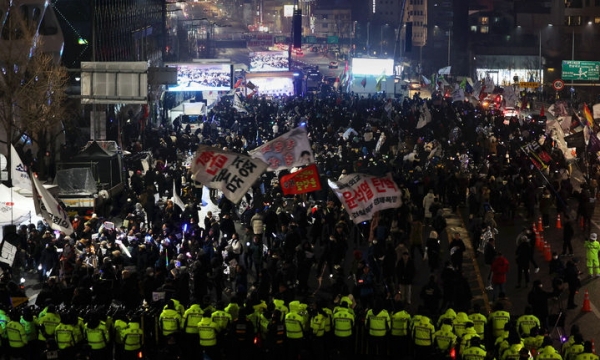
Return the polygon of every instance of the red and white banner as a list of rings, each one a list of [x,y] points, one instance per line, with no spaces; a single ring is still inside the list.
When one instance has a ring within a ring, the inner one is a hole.
[[[402,204],[401,197],[401,192],[389,173],[384,178],[378,178],[373,176],[357,173],[347,175],[338,181],[334,181],[328,180],[329,185],[333,191],[340,200],[355,224],[370,220],[376,212],[381,210],[398,207]]]
[[[308,137],[306,127],[300,126],[270,141],[255,149],[249,151],[250,157],[262,160],[268,164],[268,171],[274,171],[296,167],[304,166],[314,162],[312,150]]]
[[[247,192],[255,181],[259,178],[267,167],[267,164],[259,159],[254,159],[247,156],[207,146],[200,146],[197,151],[191,165],[192,172],[195,176],[195,180],[210,188],[216,189],[220,189],[227,198],[234,203],[238,203]]]
[[[317,167],[314,163],[295,172],[281,177],[280,182],[283,195],[293,195],[306,193],[321,190],[321,185]]]

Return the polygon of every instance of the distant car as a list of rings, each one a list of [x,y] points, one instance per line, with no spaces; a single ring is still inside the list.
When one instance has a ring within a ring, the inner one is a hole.
[[[513,107],[505,107],[503,110],[503,116],[506,118],[515,117],[519,117],[519,110]]]
[[[331,61],[329,64],[329,69],[337,69],[339,65],[340,64],[336,61]]]
[[[298,48],[294,49],[295,54],[298,56],[303,56],[304,54],[303,50],[301,48]]]
[[[421,83],[417,81],[411,81],[410,83],[409,81],[408,88],[411,90],[420,90],[421,88]]]

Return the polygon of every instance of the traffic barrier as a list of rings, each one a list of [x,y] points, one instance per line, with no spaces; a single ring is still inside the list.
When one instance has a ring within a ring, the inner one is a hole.
[[[556,224],[556,228],[558,229],[562,229],[561,215],[559,213],[557,216]]]
[[[544,242],[544,257],[545,261],[550,262],[552,258],[551,247],[551,246],[548,242]]]
[[[543,232],[543,226],[542,217],[540,217],[538,218],[537,227],[537,231],[539,232]]]
[[[591,312],[591,306],[589,297],[589,293],[587,289],[586,288],[584,295],[584,299],[582,309],[581,311],[584,312]]]

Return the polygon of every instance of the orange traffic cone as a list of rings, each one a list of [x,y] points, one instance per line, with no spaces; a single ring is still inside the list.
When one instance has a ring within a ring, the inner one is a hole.
[[[543,230],[543,228],[542,217],[539,217],[538,220],[537,227],[537,231],[542,232]]]
[[[591,306],[589,297],[589,293],[587,289],[586,288],[584,295],[584,299],[582,309],[581,311],[584,312],[591,312]]]
[[[544,257],[545,261],[550,262],[552,258],[551,250],[551,246],[548,242],[544,242]]]
[[[558,229],[562,229],[561,215],[559,213],[557,216],[556,224],[556,228]]]
[[[536,245],[537,245],[537,249],[541,252],[543,252],[544,248],[544,244],[545,242],[543,234],[539,233],[538,232],[539,236],[539,240]]]
[[[535,247],[538,249],[542,248],[541,247],[541,242],[542,242],[541,238],[541,234],[537,231],[535,231]]]

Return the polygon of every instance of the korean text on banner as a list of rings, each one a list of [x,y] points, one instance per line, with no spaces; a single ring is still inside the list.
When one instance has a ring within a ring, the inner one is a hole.
[[[207,146],[200,146],[197,151],[196,155],[191,164],[192,173],[195,175],[195,179],[207,187],[221,190],[226,198],[234,203],[238,203],[247,192],[255,181],[259,178],[267,167],[267,164],[259,159],[254,159],[247,156],[228,151],[221,150]]]
[[[282,176],[280,181],[283,195],[293,195],[306,193],[321,190],[321,185],[316,164],[312,164],[294,173]]]
[[[68,215],[61,205],[57,201],[44,187],[42,183],[34,176],[31,176],[33,184],[32,191],[33,189],[33,197],[36,213],[44,218],[50,225],[52,229],[64,232],[67,235],[71,235],[74,231]]]
[[[341,202],[355,224],[370,220],[377,211],[392,208],[397,208],[402,204],[401,197],[401,192],[389,173],[385,177],[381,178],[363,174],[355,173],[346,176],[338,181],[328,181],[329,185]]]
[[[268,164],[268,171],[274,171],[307,165],[314,162],[313,155],[306,128],[302,126],[300,126],[270,141],[255,149],[249,151],[250,157],[262,160]]]
[[[13,145],[11,143],[11,178],[13,186],[18,187],[22,189],[28,190],[32,190],[32,183],[28,171],[27,167],[21,160],[19,155]]]

